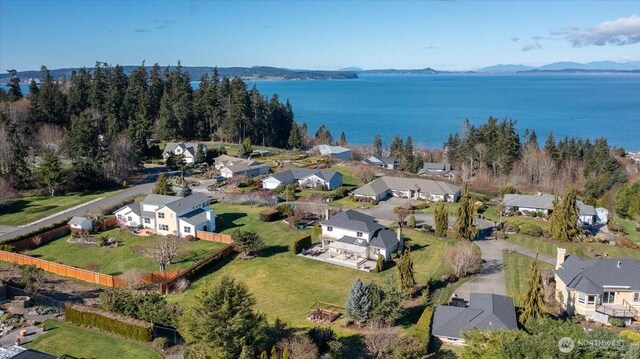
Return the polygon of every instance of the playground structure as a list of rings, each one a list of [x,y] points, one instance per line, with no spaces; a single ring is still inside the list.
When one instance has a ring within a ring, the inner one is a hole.
[[[343,308],[334,304],[318,301],[309,308],[309,313],[307,319],[317,323],[325,324],[329,324],[335,321],[342,313]]]

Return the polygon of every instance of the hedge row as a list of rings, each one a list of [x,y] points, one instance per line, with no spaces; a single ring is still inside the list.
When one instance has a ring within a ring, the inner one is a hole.
[[[298,254],[300,253],[305,249],[309,249],[312,245],[312,240],[310,236],[308,236],[297,240],[291,244],[291,250],[294,254]]]
[[[152,333],[153,325],[150,323],[134,319],[117,314],[82,306],[77,306],[67,306],[65,310],[65,319],[69,322],[80,326],[91,327],[140,341],[147,342],[152,341]]]
[[[432,307],[426,307],[416,325],[414,334],[419,341],[426,344],[424,346],[428,347],[430,342],[431,334],[432,319],[434,310]]]
[[[10,239],[6,240],[0,243],[9,244],[14,243],[23,240],[28,239],[49,231],[63,226],[67,224],[72,217],[69,217],[59,222],[57,222],[29,233]]]
[[[265,222],[270,222],[278,219],[281,215],[280,211],[276,209],[267,209],[260,212],[259,213],[259,217],[260,221]]]

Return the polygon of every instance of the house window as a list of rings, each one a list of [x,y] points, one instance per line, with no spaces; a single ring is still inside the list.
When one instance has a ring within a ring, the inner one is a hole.
[[[162,224],[159,225],[159,230],[164,231],[168,231],[169,229],[168,225]]]
[[[123,218],[123,217],[120,213],[119,215],[118,213],[117,218],[122,220]]]
[[[587,304],[595,304],[596,300],[596,296],[594,295],[588,295],[587,298]]]
[[[187,226],[183,226],[185,227],[183,228],[185,233],[191,233],[191,227]]]
[[[585,302],[585,295],[583,293],[579,293],[578,296],[578,302],[584,304]]]
[[[150,218],[146,218],[146,217],[143,219],[145,224],[149,224],[151,223]]]
[[[128,221],[132,221],[132,217],[130,216],[128,216],[127,219]]]
[[[161,212],[158,213],[158,217],[159,219],[163,219],[165,218],[165,214]]]
[[[615,302],[615,292],[604,292],[602,300],[602,303],[605,304],[609,303],[610,304]]]
[[[637,303],[640,303],[640,292],[635,292],[634,294],[633,301]]]
[[[356,233],[357,237],[362,237],[363,235],[363,233],[362,232],[358,232]]]
[[[333,227],[329,226],[327,227],[327,231],[331,232],[332,230],[333,232]]]

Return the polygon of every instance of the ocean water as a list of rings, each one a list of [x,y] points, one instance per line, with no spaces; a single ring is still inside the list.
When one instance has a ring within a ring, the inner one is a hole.
[[[521,134],[527,128],[535,130],[542,144],[549,131],[553,129],[556,139],[566,136],[586,138],[606,137],[611,145],[634,151],[640,150],[640,75],[495,75],[459,74],[455,75],[414,76],[366,75],[354,80],[302,81],[249,81],[248,86],[255,84],[263,94],[278,93],[282,100],[290,99],[297,121],[306,123],[312,135],[321,123],[327,126],[336,139],[343,130],[350,144],[371,144],[375,134],[380,134],[387,146],[396,132],[404,138],[410,134],[415,144],[441,148],[450,133],[460,132],[465,117],[473,124],[483,124],[489,116],[514,119]]]

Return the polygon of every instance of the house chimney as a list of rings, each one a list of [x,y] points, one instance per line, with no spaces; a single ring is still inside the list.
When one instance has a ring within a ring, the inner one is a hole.
[[[556,270],[560,269],[565,260],[566,249],[564,248],[558,247],[557,250],[556,266],[555,267]]]
[[[398,241],[402,241],[402,227],[399,226],[397,229],[397,237]]]
[[[617,268],[621,268],[621,261],[618,260],[617,263]]]
[[[330,210],[328,206],[327,207],[325,210],[325,218],[327,221],[330,217]]]

